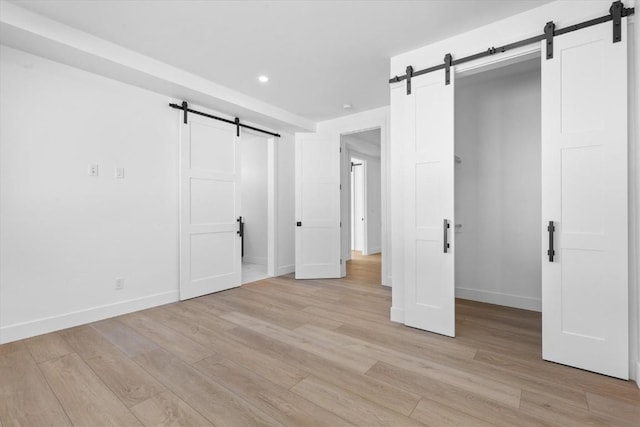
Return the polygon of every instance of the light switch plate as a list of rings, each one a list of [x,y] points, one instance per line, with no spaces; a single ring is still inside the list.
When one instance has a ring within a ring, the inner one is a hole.
[[[125,172],[124,168],[118,167],[116,168],[115,169],[115,178],[120,179],[124,179],[124,176]]]
[[[88,175],[91,176],[98,176],[98,164],[89,164],[88,169]]]

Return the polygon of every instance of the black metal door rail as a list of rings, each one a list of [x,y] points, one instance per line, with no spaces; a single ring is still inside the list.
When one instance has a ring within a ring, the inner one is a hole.
[[[450,67],[517,48],[527,45],[546,40],[546,59],[553,59],[553,37],[561,35],[596,25],[610,21],[613,21],[612,38],[614,43],[618,42],[622,40],[621,26],[621,18],[633,15],[635,11],[634,8],[625,8],[621,1],[614,1],[611,6],[608,15],[586,21],[564,28],[556,29],[553,21],[548,22],[544,27],[543,34],[498,47],[490,47],[485,51],[457,59],[453,59],[451,54],[446,54],[443,63],[424,69],[416,71],[410,65],[406,67],[406,74],[401,76],[396,76],[390,79],[389,84],[407,80],[407,95],[411,94],[411,82],[412,78],[445,68],[445,84],[450,84]]]
[[[213,115],[188,108],[188,104],[185,100],[180,105],[172,103],[169,104],[170,108],[179,109],[183,111],[183,120],[184,124],[187,124],[188,113],[192,113],[209,118],[220,121],[235,125],[237,129],[236,133],[239,138],[240,135],[240,127],[245,128],[270,135],[276,137],[280,137],[280,134],[272,132],[258,128],[248,125],[240,123],[240,119],[237,117],[233,120],[227,119]]]

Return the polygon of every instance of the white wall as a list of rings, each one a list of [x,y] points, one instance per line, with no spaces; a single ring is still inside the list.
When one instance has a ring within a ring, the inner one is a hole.
[[[241,168],[241,214],[245,223],[244,230],[244,253],[243,262],[267,265],[267,242],[268,238],[267,193],[267,145],[268,139],[248,132],[243,132],[241,140],[242,147]]]
[[[1,46],[0,57],[0,267],[0,343],[104,317],[177,300],[178,293],[178,120],[166,97]],[[99,177],[88,177],[88,163],[99,164]],[[114,179],[114,167],[125,167],[125,179]],[[115,290],[115,277],[125,278],[124,290]]]
[[[281,138],[276,138],[277,148],[277,202],[278,221],[277,228],[277,269],[276,274],[281,275],[294,272],[295,266],[295,176],[295,171],[294,136],[291,134],[282,134]]]
[[[545,23],[551,20],[560,28],[607,14],[611,1],[557,1],[523,13],[435,43],[395,56],[391,60],[389,77],[405,74],[406,65],[412,65],[415,71],[442,63],[443,52],[451,52],[455,58],[486,50],[490,46],[498,46],[541,34]],[[629,51],[628,73],[630,94],[629,123],[630,130],[629,137],[629,191],[630,269],[629,273],[630,281],[629,299],[630,315],[630,376],[640,383],[640,361],[638,357],[640,350],[640,275],[638,266],[640,239],[640,152],[638,148],[638,106],[640,98],[637,79],[637,62],[640,40],[637,30],[637,15],[629,19]],[[403,305],[404,301],[404,265],[401,211],[400,203],[391,203],[391,223],[393,283],[391,319],[402,323],[404,319]],[[400,104],[392,100],[402,92],[393,87],[403,87],[405,82],[391,85],[390,130],[390,192],[401,196],[404,175],[402,161],[403,156],[401,127],[402,113]],[[633,7],[637,2],[630,0],[624,2],[626,7]]]
[[[167,106],[174,99],[13,49],[0,46],[0,250],[0,343],[7,342],[178,300],[179,266],[179,150],[180,114]],[[277,275],[293,272],[294,246],[294,154],[293,134],[283,134],[276,139],[278,212],[277,241]],[[99,177],[88,177],[89,163],[99,164]],[[125,179],[115,179],[115,167],[125,167]],[[124,290],[115,290],[116,277],[125,279]],[[221,117],[225,114],[193,106]]]
[[[456,102],[455,151],[461,162],[455,166],[455,213],[456,231],[456,255],[455,262],[456,296],[463,298],[533,310],[541,311],[541,243],[539,227],[541,207],[540,145],[541,137],[541,101],[539,60],[533,60],[534,70],[529,62],[456,80]]]

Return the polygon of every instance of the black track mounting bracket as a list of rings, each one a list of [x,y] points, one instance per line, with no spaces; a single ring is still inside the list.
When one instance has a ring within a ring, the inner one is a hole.
[[[239,137],[240,137],[240,119],[237,117],[235,117],[234,122],[236,126],[236,136]]]
[[[444,58],[445,74],[445,85],[449,85],[450,83],[450,70],[452,62],[452,56],[450,53],[446,54]]]
[[[183,112],[183,120],[184,124],[187,124],[188,122],[187,113],[188,115],[188,103],[185,101],[184,100],[181,104]]]
[[[413,67],[409,65],[409,66],[406,67],[406,81],[407,79],[406,87],[406,91],[407,95],[410,95],[412,90],[411,83],[411,81],[413,73]]]
[[[548,21],[544,28],[544,32],[546,41],[546,59],[548,60],[553,58],[553,40],[555,29],[555,25],[552,21]]]
[[[621,20],[623,13],[624,9],[623,5],[621,1],[614,1],[610,8],[610,13],[612,18],[613,24],[613,43],[621,42],[622,38],[622,30],[621,32],[622,26]]]

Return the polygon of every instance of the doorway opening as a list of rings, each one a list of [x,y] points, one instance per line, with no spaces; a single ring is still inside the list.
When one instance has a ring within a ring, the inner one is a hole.
[[[539,56],[524,61],[457,78],[455,97],[455,224],[453,230],[455,245],[455,285],[457,298],[540,312],[542,287],[541,246],[541,69]],[[465,316],[464,301],[458,301],[456,317]],[[539,314],[520,312],[522,317],[540,320]],[[536,339],[537,351],[542,344]],[[518,317],[518,310],[511,312]]]
[[[357,257],[363,265],[375,266],[379,271],[382,242],[381,134],[380,127],[367,130],[341,135],[341,145],[343,153],[342,174],[343,210],[342,215],[342,248],[343,258],[348,264]],[[374,277],[376,285],[381,283],[380,271]],[[377,257],[379,262],[375,263],[373,258],[367,260],[368,257]]]
[[[269,157],[270,146],[274,139],[246,131],[241,136],[241,178],[240,182],[241,194],[241,203],[240,210],[242,225],[242,241],[241,245],[242,263],[242,284],[252,282],[266,278],[272,275],[269,271],[271,234],[269,225],[270,219],[270,183],[269,176],[271,172]]]
[[[351,211],[351,245],[352,257],[354,252],[358,252],[362,254],[364,247],[364,204],[365,188],[364,177],[365,161],[351,156],[350,168],[351,176],[351,195],[350,199]]]

